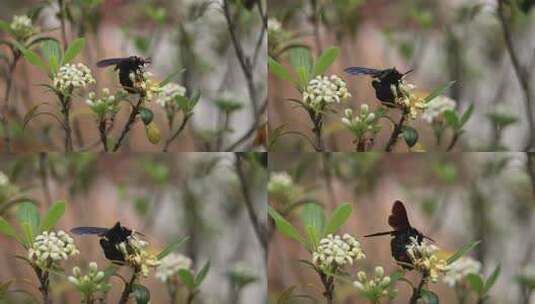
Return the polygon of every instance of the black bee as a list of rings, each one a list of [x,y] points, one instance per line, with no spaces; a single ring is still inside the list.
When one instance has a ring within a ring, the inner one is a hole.
[[[127,241],[134,233],[133,231],[121,225],[118,221],[114,226],[110,228],[92,227],[78,227],[71,229],[71,233],[79,235],[96,235],[100,237],[100,244],[104,252],[106,258],[112,261],[117,262],[124,262],[125,260],[124,254],[118,248],[119,244]]]
[[[132,72],[136,73],[143,70],[144,66],[151,63],[151,58],[144,58],[136,56],[129,56],[131,57],[119,58],[114,58],[104,59],[97,62],[97,67],[102,68],[113,65],[115,65],[114,70],[119,70],[119,80],[124,89],[131,93],[137,93],[133,88],[134,86],[132,80],[130,79],[130,75]]]
[[[410,225],[405,207],[401,201],[396,201],[393,206],[391,215],[389,216],[388,221],[389,225],[395,230],[393,231],[376,233],[364,236],[367,237],[372,237],[376,236],[389,235],[394,236],[391,240],[391,253],[393,258],[398,262],[402,262],[400,265],[405,269],[413,269],[407,264],[412,264],[410,257],[408,255],[406,246],[411,243],[410,237],[415,238],[420,245],[424,238],[434,241],[432,239],[424,235]]]
[[[350,67],[343,70],[347,73],[351,75],[369,75],[373,78],[372,85],[375,90],[376,94],[376,98],[383,102],[386,106],[391,107],[395,107],[395,97],[392,91],[392,86],[396,86],[395,87],[399,95],[400,93],[399,84],[404,76],[413,71],[413,69],[403,74],[401,73],[395,68],[380,70],[368,68],[360,67]]]

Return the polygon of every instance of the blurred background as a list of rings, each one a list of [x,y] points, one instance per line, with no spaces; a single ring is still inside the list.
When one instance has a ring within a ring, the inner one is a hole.
[[[535,287],[535,231],[534,166],[535,156],[521,153],[442,153],[408,154],[354,153],[269,153],[270,176],[269,189],[269,204],[293,224],[302,229],[300,217],[302,203],[313,201],[321,203],[329,214],[339,203],[350,202],[354,211],[339,233],[349,233],[357,237],[367,257],[355,266],[346,268],[354,276],[358,270],[371,271],[377,265],[383,266],[387,274],[399,269],[391,257],[389,236],[363,239],[363,235],[389,230],[387,219],[395,200],[404,201],[411,225],[436,241],[436,245],[450,254],[474,240],[482,241],[469,255],[483,264],[481,270],[486,278],[500,264],[501,273],[487,303],[535,303],[531,293]],[[305,295],[322,301],[322,286],[316,273],[298,259],[311,260],[310,254],[296,242],[287,238],[271,227],[268,266],[268,280],[271,303],[275,303],[284,290],[297,285],[294,295]],[[338,303],[367,303],[351,284],[338,280],[336,295]],[[455,290],[439,280],[438,284],[430,284],[429,288],[439,296],[441,303],[457,303]],[[391,303],[406,303],[411,291],[408,285],[398,282],[399,297]],[[296,299],[296,303],[314,303],[303,296]],[[414,281],[419,277],[411,271],[407,277]],[[285,171],[291,179],[279,177]]]
[[[267,86],[266,81],[266,37],[261,16],[255,6],[247,7],[240,1],[229,0],[230,14],[237,40],[245,56],[256,61],[250,65],[254,94],[250,93],[234,47],[222,9],[223,0],[213,1],[178,0],[172,1],[150,0],[128,1],[121,0],[23,1],[2,0],[0,18],[10,24],[14,15],[22,15],[40,9],[39,17],[33,23],[41,29],[41,36],[51,36],[61,41],[59,3],[65,3],[67,13],[65,17],[68,42],[79,37],[86,37],[86,48],[73,62],[81,62],[90,68],[97,82],[91,89],[99,92],[104,86],[113,91],[120,88],[114,68],[97,69],[96,62],[104,58],[136,56],[152,57],[152,63],[148,70],[160,80],[181,69],[185,70],[174,81],[187,89],[188,95],[199,89],[201,99],[189,124],[170,148],[171,151],[240,151],[252,149],[257,131],[263,124]],[[14,72],[10,103],[10,128],[14,138],[15,151],[61,151],[62,131],[54,120],[46,116],[41,116],[31,121],[24,132],[22,128],[24,115],[37,103],[49,102],[52,110],[57,102],[54,95],[36,84],[50,82],[45,74],[21,58]],[[72,111],[76,150],[102,150],[98,143],[98,127],[85,102],[87,94],[75,100]],[[124,149],[136,151],[162,151],[161,145],[153,145],[147,140],[142,124],[136,124]],[[162,142],[168,135],[166,115],[162,107],[154,102],[147,106],[155,113],[155,121],[161,131]],[[129,114],[125,103],[124,108],[118,117],[115,128],[112,132],[116,137]],[[0,53],[8,57],[12,56],[7,47],[1,46]],[[4,95],[6,77],[0,79],[0,92]],[[9,39],[4,31],[2,38]],[[4,72],[8,69],[7,63]]]
[[[533,0],[504,0],[504,14],[523,79],[531,87],[528,91],[521,87],[511,61],[498,12],[498,0],[453,0],[449,1],[429,0],[335,0],[331,1],[315,0],[286,1],[270,0],[269,19],[279,21],[282,29],[270,36],[268,49],[269,55],[286,64],[289,51],[294,47],[303,46],[309,47],[317,58],[320,51],[332,46],[340,47],[340,54],[328,73],[340,75],[347,83],[352,97],[347,104],[337,106],[338,114],[330,114],[324,128],[325,142],[329,151],[354,151],[351,133],[344,128],[340,121],[342,110],[348,107],[355,109],[362,103],[367,103],[374,108],[379,104],[371,84],[371,78],[366,76],[349,76],[343,72],[345,67],[360,66],[381,69],[396,67],[400,72],[416,69],[407,76],[407,81],[414,84],[425,95],[440,85],[453,81],[457,82],[446,94],[457,102],[457,108],[463,113],[471,103],[476,107],[455,150],[464,151],[493,151],[504,150],[523,151],[529,142],[533,143],[533,125],[529,125],[533,115],[527,107],[526,93],[533,95],[533,75],[535,71],[535,42],[531,37],[535,34]],[[298,131],[311,136],[311,122],[306,112],[287,99],[301,97],[291,85],[269,75],[269,110],[271,131],[285,124],[285,130]],[[436,147],[432,127],[422,120],[418,120],[413,123],[420,132],[420,142],[427,151],[444,151],[447,147]],[[280,138],[273,149],[280,151],[311,150],[310,146],[300,137],[289,135]],[[378,138],[376,147],[383,147],[391,132],[391,126],[385,121],[382,135]],[[529,96],[531,109],[534,101]]]
[[[255,232],[242,187],[247,189],[247,200],[260,225],[265,225],[266,203],[266,172],[261,154],[240,154],[240,173],[237,170],[237,155],[230,153],[185,153],[145,155],[141,154],[131,154],[113,155],[81,153],[67,155],[53,154],[40,154],[16,157],[1,157],[0,168],[9,178],[8,184],[2,184],[2,200],[0,204],[0,215],[13,225],[17,198],[26,197],[37,201],[42,212],[56,200],[65,200],[67,204],[66,212],[55,228],[66,231],[77,226],[89,226],[110,227],[117,221],[144,234],[152,247],[161,249],[168,243],[180,237],[189,236],[188,240],[176,250],[193,260],[193,268],[196,272],[209,260],[211,264],[210,270],[194,303],[263,303],[266,297],[265,250]],[[24,290],[38,296],[36,276],[26,263],[15,258],[16,254],[27,255],[21,246],[2,235],[0,239],[0,282],[13,281],[10,290]],[[103,254],[96,237],[74,236],[75,243],[80,250],[80,254],[60,264],[70,276],[74,266],[96,261],[100,268],[105,268],[108,263]],[[79,298],[73,286],[63,276],[53,276],[51,286],[54,303],[78,303]],[[153,270],[147,279],[140,281],[151,290],[151,303],[170,303],[166,285],[155,278]],[[118,278],[111,278],[113,288],[108,297],[110,303],[116,302],[124,286]],[[20,293],[9,292],[3,303],[23,303],[27,297]],[[127,270],[121,267],[118,271],[126,276]],[[240,175],[247,179],[245,186],[241,182]]]

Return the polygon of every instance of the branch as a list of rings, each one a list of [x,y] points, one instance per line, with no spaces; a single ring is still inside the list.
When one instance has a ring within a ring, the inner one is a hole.
[[[529,151],[535,143],[535,125],[532,107],[530,81],[531,78],[528,72],[521,67],[520,61],[514,47],[511,29],[510,29],[505,16],[504,0],[498,0],[498,15],[506,44],[506,47],[510,57],[513,67],[521,88],[524,96],[524,100],[528,124],[529,126],[528,131],[529,133],[528,142],[525,147],[525,151]]]
[[[396,124],[393,132],[390,137],[390,138],[385,148],[386,153],[387,152],[391,152],[398,139],[400,134],[401,134],[402,128],[406,118],[406,114],[404,111],[401,116],[400,121]]]
[[[143,97],[140,96],[139,100],[138,100],[137,104],[133,105],[132,106],[132,110],[130,114],[129,118],[124,127],[118,140],[111,151],[116,152],[120,147],[126,135],[130,130],[133,124],[134,123],[139,112],[139,110],[143,101]]]
[[[181,133],[185,127],[190,118],[192,117],[193,113],[188,113],[184,118],[180,126],[174,134],[169,138],[167,140],[164,146],[163,151],[163,152],[167,152],[170,145],[172,141],[174,141]]]

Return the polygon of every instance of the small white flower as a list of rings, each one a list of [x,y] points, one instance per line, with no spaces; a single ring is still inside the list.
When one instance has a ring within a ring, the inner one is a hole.
[[[339,267],[349,264],[351,265],[358,260],[365,258],[365,255],[362,250],[359,243],[355,238],[348,234],[342,236],[329,234],[327,237],[320,240],[319,245],[315,252],[313,252],[312,260],[314,264],[320,268],[328,272],[334,271]]]
[[[66,93],[70,93],[73,89],[83,88],[92,83],[95,83],[95,79],[93,77],[89,68],[83,64],[80,63],[76,64],[69,64],[69,63],[60,67],[58,74],[54,75],[53,82],[55,88],[60,91]]]
[[[32,246],[28,252],[28,258],[41,268],[49,267],[53,263],[63,260],[67,260],[68,257],[78,254],[79,252],[75,245],[73,239],[68,234],[63,231],[55,232],[49,232],[45,231],[36,237]]]
[[[397,292],[390,284],[392,279],[388,276],[385,277],[384,270],[381,266],[377,266],[374,270],[373,276],[368,277],[365,272],[361,271],[357,272],[357,280],[353,282],[353,286],[358,289],[363,296],[375,302],[383,297],[390,298],[394,298]]]
[[[453,287],[459,282],[463,280],[467,275],[471,273],[478,274],[481,270],[482,266],[480,262],[470,257],[463,256],[448,266],[447,272],[445,274],[443,281],[451,287]]]
[[[437,256],[439,249],[437,246],[430,244],[425,240],[418,242],[417,238],[411,237],[411,243],[406,246],[407,252],[414,268],[416,270],[428,276],[431,280],[431,282],[437,282],[439,274],[444,274],[447,270],[448,266],[445,260]]]
[[[175,83],[168,83],[161,88],[161,92],[159,93],[158,98],[155,102],[162,107],[171,106],[175,105],[175,98],[179,96],[185,96],[186,92],[186,88],[182,86]]]
[[[444,96],[438,96],[432,100],[428,103],[426,108],[422,115],[422,119],[426,121],[427,123],[431,123],[439,117],[441,116],[441,114],[449,110],[454,110],[456,106],[456,102],[448,97]]]
[[[318,76],[310,81],[303,93],[303,103],[307,105],[317,112],[322,111],[328,104],[339,103],[351,97],[346,85],[345,81],[336,75],[331,75],[330,77],[324,76]]]
[[[39,32],[39,28],[33,26],[31,20],[28,16],[24,15],[20,15],[18,16],[14,16],[12,21],[10,25],[11,30],[16,39],[24,41],[31,36]]]
[[[188,257],[177,253],[171,253],[161,260],[160,264],[156,270],[155,276],[164,283],[168,281],[172,277],[177,275],[179,270],[184,269],[189,270],[192,264],[192,260]]]
[[[277,19],[273,18],[269,18],[268,21],[267,25],[268,31],[271,34],[280,32],[282,29],[282,24]]]
[[[9,178],[6,174],[1,171],[0,172],[0,187],[4,187],[9,185],[10,183]]]

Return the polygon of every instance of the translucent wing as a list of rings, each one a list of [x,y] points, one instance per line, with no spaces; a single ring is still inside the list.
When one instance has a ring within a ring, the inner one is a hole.
[[[116,65],[120,63],[125,58],[111,58],[107,59],[104,59],[97,62],[97,67],[99,67],[101,68],[113,65]]]
[[[409,222],[406,210],[402,202],[400,201],[396,201],[393,206],[392,210],[392,214],[389,216],[388,221],[389,225],[396,230],[401,230],[406,229],[411,227],[409,223]]]
[[[369,68],[359,67],[349,67],[344,70],[344,71],[349,74],[352,75],[370,75],[373,77],[377,77],[381,74],[382,70],[373,69]]]
[[[109,230],[108,228],[94,227],[77,227],[70,230],[71,233],[79,235],[97,235],[101,236],[107,233]]]

